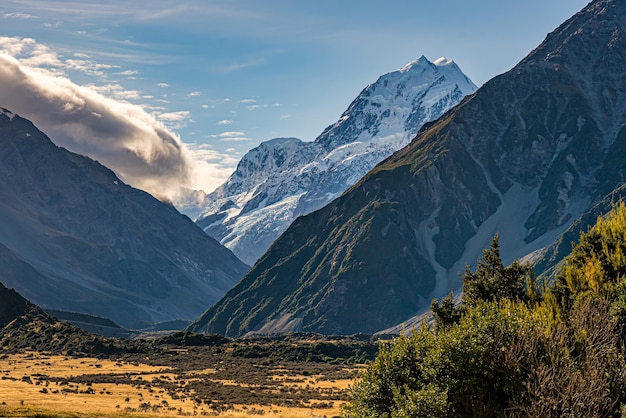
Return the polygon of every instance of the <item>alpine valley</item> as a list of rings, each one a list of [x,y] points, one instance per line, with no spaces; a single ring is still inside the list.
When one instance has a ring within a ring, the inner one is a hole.
[[[56,146],[28,120],[2,109],[0,117],[0,282],[17,290],[31,301],[46,309],[84,313],[109,318],[125,327],[142,328],[157,322],[194,319],[211,303],[217,301],[245,272],[247,267],[228,250],[208,236],[189,219],[176,211],[173,207],[123,183],[114,173],[97,162]]]
[[[237,285],[190,326],[190,330],[239,336],[254,332],[312,331],[330,334],[372,333],[392,327],[426,311],[431,301],[461,287],[458,275],[469,264],[474,264],[496,233],[500,235],[501,253],[505,263],[524,257],[530,259],[542,258],[543,271],[558,262],[565,230],[571,237],[586,226],[587,215],[605,200],[616,199],[624,183],[626,150],[626,3],[620,0],[595,0],[549,35],[544,42],[510,71],[493,79],[440,118],[424,126],[410,144],[372,169],[352,188],[323,208],[296,219]],[[393,114],[396,108],[389,102],[410,71],[440,71],[445,68],[419,60],[404,70],[384,77],[363,92],[338,123],[327,129],[310,147],[294,139],[277,140],[263,145],[246,156],[229,182],[216,192],[221,210],[211,209],[199,223],[228,244],[230,231],[235,231],[245,215],[280,202],[296,215],[322,205],[324,193],[334,198],[342,188],[310,191],[300,186],[313,172],[320,183],[335,161],[345,161],[353,149],[367,149],[369,140],[352,140],[379,134],[382,143],[394,143],[382,114]],[[429,111],[417,110],[415,116],[404,106],[405,118],[392,124],[416,129]],[[256,185],[282,167],[299,167],[282,180],[262,187]],[[255,177],[261,164],[266,171]],[[414,95],[401,103],[413,103]],[[276,198],[289,195],[292,201]]]
[[[382,160],[409,143],[424,123],[435,119],[460,102],[463,97],[474,92],[477,88],[461,71],[453,61],[441,58],[432,63],[423,56],[398,70],[384,75],[363,90],[335,124],[329,126],[314,142],[305,142],[295,138],[279,138],[265,142],[248,152],[239,163],[236,170],[225,183],[203,200],[199,206],[190,205],[181,209],[192,217],[209,234],[235,253],[240,259],[249,264],[256,262],[297,217],[307,214],[324,206],[340,195]]]

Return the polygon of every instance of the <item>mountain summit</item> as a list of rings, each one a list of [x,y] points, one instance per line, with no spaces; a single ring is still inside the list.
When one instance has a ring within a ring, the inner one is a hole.
[[[1,108],[0,113],[0,267],[0,282],[17,290],[30,300],[47,309],[87,313],[108,318],[127,327],[143,327],[149,323],[197,317],[211,300],[217,301],[248,269],[231,252],[209,237],[188,218],[144,192],[126,185],[109,170],[93,160],[70,152],[55,145],[29,121]]]
[[[207,233],[229,248],[246,263],[253,264],[287,228],[295,218],[320,208],[343,193],[379,162],[407,144],[424,123],[435,119],[462,100],[464,96],[475,91],[476,87],[461,71],[453,61],[442,58],[432,63],[423,56],[400,69],[382,76],[374,83],[365,88],[336,123],[330,126],[313,142],[304,142],[295,138],[279,138],[265,142],[248,152],[239,163],[237,169],[223,185],[205,198],[203,213],[195,220]]]
[[[460,287],[458,275],[468,263],[473,265],[496,232],[500,234],[501,253],[505,262],[542,250],[574,222],[585,210],[624,183],[626,154],[626,2],[619,0],[595,0],[546,37],[545,41],[509,72],[495,78],[434,123],[427,124],[409,145],[377,166],[345,194],[322,209],[296,220],[235,288],[194,323],[191,329],[237,336],[252,332],[314,331],[333,334],[370,333],[398,324],[427,309],[432,297],[440,297]]]

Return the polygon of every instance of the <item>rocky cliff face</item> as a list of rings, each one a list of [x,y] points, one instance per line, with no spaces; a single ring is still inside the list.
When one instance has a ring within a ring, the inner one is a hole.
[[[623,65],[626,60],[626,3],[615,0],[596,0],[557,29],[533,52],[509,72],[493,79],[436,122],[426,125],[412,143],[377,166],[343,196],[322,209],[295,221],[236,287],[191,326],[196,330],[234,335],[256,332],[300,330],[334,333],[374,332],[400,323],[426,310],[432,297],[440,297],[460,287],[458,273],[476,261],[495,233],[499,233],[503,258],[508,262],[541,250],[549,245],[589,208],[624,183],[626,151],[626,78]]]
[[[229,248],[246,263],[253,264],[287,228],[295,218],[320,208],[344,192],[379,162],[407,144],[423,124],[440,116],[476,88],[452,60],[440,59],[432,63],[423,56],[399,70],[382,76],[373,84],[364,89],[336,123],[330,126],[313,142],[304,142],[295,138],[274,139],[263,143],[246,154],[229,180],[203,201],[204,210],[196,221],[207,233]]]
[[[2,267],[0,282],[14,288],[35,303],[45,308],[88,313],[109,318],[127,327],[140,327],[148,323],[179,319],[193,319],[205,309],[207,301],[217,301],[245,272],[247,267],[228,250],[202,232],[190,219],[146,193],[125,185],[109,170],[92,160],[57,147],[28,121],[3,109],[0,113],[0,263]]]

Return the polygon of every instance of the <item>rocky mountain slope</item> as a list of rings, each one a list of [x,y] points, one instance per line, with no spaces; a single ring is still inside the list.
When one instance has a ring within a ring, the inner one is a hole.
[[[428,309],[432,297],[440,297],[459,287],[458,273],[468,264],[474,264],[495,233],[500,233],[501,253],[505,262],[543,250],[557,239],[583,213],[624,183],[626,150],[626,79],[623,64],[626,60],[626,3],[616,0],[595,0],[549,35],[542,44],[511,70],[493,79],[437,121],[424,127],[412,143],[380,164],[340,198],[320,210],[296,220],[241,281],[224,298],[201,316],[189,329],[233,335],[260,332],[300,330],[345,334],[377,331],[400,323]]]
[[[43,308],[86,313],[109,318],[126,327],[142,327],[149,323],[181,319],[194,319],[212,301],[217,301],[246,271],[247,267],[228,250],[202,232],[190,219],[146,193],[128,186],[119,180],[112,172],[91,159],[72,153],[55,145],[29,121],[2,109],[0,113],[0,263],[3,272],[0,280]]]
[[[475,91],[476,87],[461,71],[453,61],[442,58],[432,63],[422,56],[401,69],[382,76],[373,84],[365,88],[334,125],[329,126],[314,142],[304,142],[295,138],[281,138],[268,141],[251,150],[242,159],[228,181],[204,199],[202,214],[195,220],[207,233],[229,248],[244,262],[253,264],[287,228],[295,218],[320,208],[343,193],[379,162],[407,144],[425,122],[433,120],[458,103],[466,95]],[[196,209],[189,207],[185,211],[190,214]]]

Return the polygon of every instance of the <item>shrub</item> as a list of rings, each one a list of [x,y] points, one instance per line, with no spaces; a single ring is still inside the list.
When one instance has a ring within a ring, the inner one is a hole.
[[[500,417],[509,416],[550,417],[619,417],[626,401],[626,206],[621,204],[586,233],[581,234],[580,244],[575,245],[553,287],[544,287],[540,293],[533,273],[528,268],[517,263],[505,268],[500,260],[498,238],[494,238],[491,249],[485,250],[475,272],[466,269],[460,308],[455,306],[452,293],[439,305],[435,300],[432,306],[437,328],[436,332],[423,325],[409,337],[401,336],[381,347],[378,356],[352,388],[353,402],[342,410],[345,417]]]

